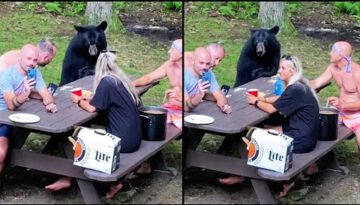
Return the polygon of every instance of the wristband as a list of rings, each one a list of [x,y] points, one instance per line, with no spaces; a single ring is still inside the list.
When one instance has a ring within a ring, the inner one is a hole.
[[[77,104],[78,104],[79,107],[81,107],[80,104],[80,102],[83,100],[81,99],[80,99]]]
[[[254,104],[256,108],[257,107],[258,109],[258,102],[260,101],[256,100]]]

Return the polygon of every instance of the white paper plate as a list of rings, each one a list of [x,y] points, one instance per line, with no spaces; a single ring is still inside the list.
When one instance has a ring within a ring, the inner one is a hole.
[[[205,115],[198,115],[194,114],[192,115],[187,116],[184,118],[184,122],[185,121],[189,123],[196,124],[210,124],[214,122],[215,121],[213,117]]]
[[[40,121],[40,117],[34,114],[26,113],[14,113],[16,114],[11,114],[9,117],[10,120],[14,122],[23,123],[33,123],[38,122]]]

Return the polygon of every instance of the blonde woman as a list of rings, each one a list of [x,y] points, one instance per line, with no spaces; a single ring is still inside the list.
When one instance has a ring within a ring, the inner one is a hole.
[[[309,85],[308,81],[303,78],[303,70],[301,62],[297,57],[288,55],[283,55],[280,61],[280,66],[278,70],[280,77],[284,82],[285,88],[281,96],[265,97],[256,97],[247,93],[247,102],[268,113],[273,113],[278,112],[284,116],[284,121],[280,127],[273,127],[271,128],[283,133],[295,139],[293,153],[306,153],[311,151],[315,148],[318,137],[319,119],[319,102],[316,93]],[[245,177],[239,176],[231,176],[222,180],[230,184],[239,183],[243,181]],[[294,186],[294,181],[292,180],[283,185],[283,190],[279,196],[282,197],[287,195],[289,190]],[[305,173],[309,175],[316,173],[318,169],[316,164],[314,164],[309,167]]]
[[[139,116],[138,106],[140,101],[131,82],[124,72],[116,65],[116,56],[113,52],[106,51],[99,55],[95,69],[95,73],[93,85],[93,97],[89,99],[72,94],[72,101],[85,110],[89,112],[93,112],[97,111],[101,114],[105,114],[108,119],[108,123],[106,127],[106,131],[121,138],[121,153],[128,153],[136,151],[140,147],[141,141],[141,122]],[[109,193],[106,194],[106,198],[113,198],[117,192],[121,190],[123,186],[121,182],[119,184],[111,186]],[[62,182],[70,187],[70,178],[64,177],[57,182]]]

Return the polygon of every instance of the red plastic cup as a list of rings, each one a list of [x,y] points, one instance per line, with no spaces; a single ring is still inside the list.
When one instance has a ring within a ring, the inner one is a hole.
[[[252,95],[256,97],[258,96],[258,89],[248,89],[247,92]]]
[[[82,96],[82,88],[78,87],[77,88],[73,88],[71,91],[72,93],[78,96]]]

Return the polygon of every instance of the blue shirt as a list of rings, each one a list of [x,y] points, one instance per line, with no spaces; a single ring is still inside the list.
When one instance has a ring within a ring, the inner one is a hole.
[[[4,110],[7,109],[7,105],[3,96],[4,92],[13,92],[17,96],[21,94],[25,91],[24,78],[25,76],[20,72],[18,68],[14,66],[14,67],[9,68],[0,73],[0,110]],[[41,72],[37,69],[36,70],[36,81],[35,90],[38,91],[44,88],[45,86],[44,80],[43,80]]]
[[[184,72],[184,76],[185,80],[184,81],[185,91],[189,96],[193,96],[198,94],[199,93],[198,82],[200,79],[193,75],[192,70],[188,68],[185,68]],[[220,89],[218,83],[214,74],[212,71],[212,70],[207,71],[210,72],[211,76],[210,77],[210,82],[209,93],[213,93],[218,90]]]

